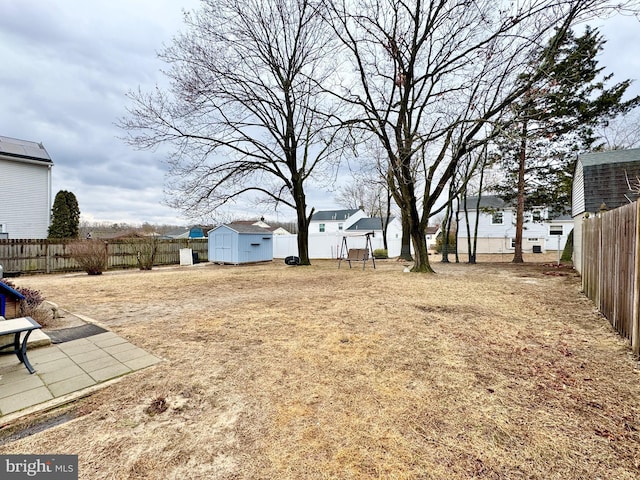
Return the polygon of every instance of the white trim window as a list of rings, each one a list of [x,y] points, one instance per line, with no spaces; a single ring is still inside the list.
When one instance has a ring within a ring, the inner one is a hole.
[[[502,225],[504,222],[504,215],[502,211],[496,211],[492,213],[491,222],[492,225]]]
[[[559,224],[561,225],[549,225],[549,235],[551,235],[556,236],[556,235],[560,236],[564,235],[563,225]]]
[[[320,223],[319,226],[319,231],[320,233],[324,233],[325,231],[325,225],[324,223]]]

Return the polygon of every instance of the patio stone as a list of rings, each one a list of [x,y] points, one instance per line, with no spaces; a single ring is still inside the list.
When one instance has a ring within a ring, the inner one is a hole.
[[[44,386],[2,398],[0,398],[0,412],[4,415],[53,399],[53,397],[49,390]]]

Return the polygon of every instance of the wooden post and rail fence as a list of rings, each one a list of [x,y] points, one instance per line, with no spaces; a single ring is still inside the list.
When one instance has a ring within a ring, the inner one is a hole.
[[[148,252],[151,241],[156,250],[153,264],[157,266],[180,264],[180,249],[189,248],[198,256],[199,261],[208,261],[208,239],[150,239],[143,237],[137,238],[103,240],[99,239],[66,241],[42,239],[0,239],[0,264],[3,268],[5,274],[52,273],[78,271],[83,271],[69,251],[69,246],[73,241],[92,242],[99,242],[104,245],[107,261],[107,270],[112,269],[138,268],[140,252]]]
[[[591,299],[620,335],[630,340],[634,355],[640,355],[640,249],[640,202],[636,202],[584,219],[582,234],[582,288],[587,297]]]

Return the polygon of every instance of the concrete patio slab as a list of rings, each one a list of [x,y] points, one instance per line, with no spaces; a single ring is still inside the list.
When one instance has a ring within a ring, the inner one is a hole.
[[[68,401],[93,391],[103,385],[108,385],[122,376],[159,363],[161,359],[132,344],[125,339],[112,332],[106,332],[84,338],[37,348],[28,347],[28,358],[36,370],[35,374],[30,374],[14,355],[0,355],[0,421],[22,415],[22,411],[30,413],[57,403]]]

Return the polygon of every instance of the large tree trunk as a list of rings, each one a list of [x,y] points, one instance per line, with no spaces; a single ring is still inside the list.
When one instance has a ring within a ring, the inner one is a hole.
[[[527,123],[525,120],[522,126],[520,150],[518,155],[519,165],[518,175],[517,194],[516,221],[516,228],[515,251],[512,263],[524,263],[522,245],[523,240],[524,218],[525,188],[525,168],[527,143],[526,139],[527,131]]]
[[[297,237],[298,255],[300,259],[300,265],[311,265],[309,254],[309,223],[314,210],[312,209],[308,217],[306,214],[306,197],[302,185],[294,184],[293,193],[296,205],[298,234]]]
[[[410,210],[411,239],[414,249],[414,265],[411,271],[413,272],[428,273],[435,273],[430,265],[428,253],[428,248],[425,233],[425,226],[422,221],[421,223],[414,195],[413,199],[410,203]]]
[[[401,242],[401,246],[400,259],[407,261],[413,261],[413,257],[411,251],[411,226],[409,216],[405,210],[401,210],[402,236]]]

